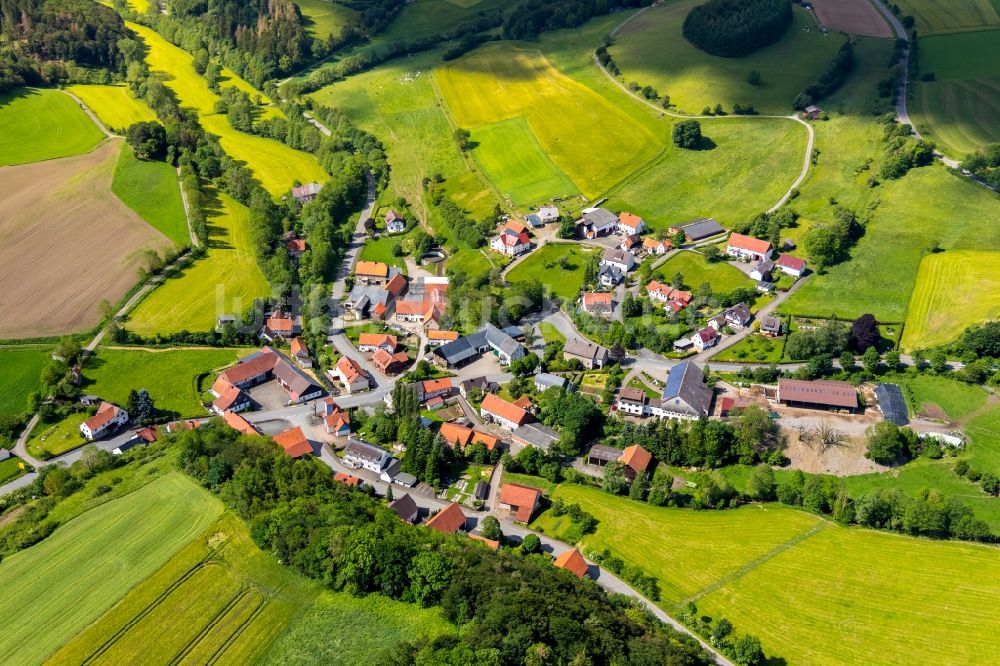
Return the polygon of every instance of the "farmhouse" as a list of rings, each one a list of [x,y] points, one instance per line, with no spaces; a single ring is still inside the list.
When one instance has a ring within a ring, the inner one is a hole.
[[[440,330],[431,330],[427,332],[427,344],[433,347],[439,347],[450,342],[453,342],[460,337],[458,331]]]
[[[694,242],[724,233],[725,229],[717,222],[712,218],[700,218],[678,226],[673,226],[668,229],[669,233],[676,234],[681,230],[685,235],[686,242]]]
[[[342,383],[347,393],[353,393],[370,388],[370,379],[368,374],[357,361],[344,355],[338,362],[334,369],[327,372],[335,379]]]
[[[349,414],[340,408],[332,398],[327,398],[324,402],[324,425],[327,433],[339,437],[345,437],[350,435],[351,429],[351,422]]]
[[[355,468],[360,468],[379,473],[389,464],[392,458],[388,451],[377,446],[355,439],[351,439],[346,446],[343,459],[344,463]]]
[[[639,445],[633,445],[625,448],[622,454],[621,461],[625,465],[624,474],[630,483],[640,476],[645,476],[650,468],[653,464],[653,455]]]
[[[323,185],[315,182],[292,188],[292,195],[294,199],[300,203],[307,203],[313,201],[321,190]]]
[[[245,435],[255,436],[260,434],[259,430],[242,416],[238,414],[228,411],[226,411],[221,414],[224,423],[235,430]]]
[[[573,339],[566,342],[563,349],[563,356],[564,360],[570,360],[575,359],[580,361],[585,368],[589,369],[602,368],[607,364],[609,357],[609,353],[607,349],[589,341],[582,341],[577,339]]]
[[[755,262],[752,266],[748,276],[753,280],[760,281],[768,281],[771,277],[771,273],[774,267],[773,261],[769,259],[763,259],[765,260]]]
[[[611,267],[616,268],[623,273],[630,271],[635,265],[634,256],[631,252],[617,248],[609,248],[603,254],[600,263],[600,267]]]
[[[714,346],[719,342],[720,336],[717,330],[711,326],[708,326],[696,332],[691,338],[694,347],[700,352],[705,350]]]
[[[401,351],[396,353],[391,353],[380,347],[373,355],[372,360],[373,366],[380,372],[387,375],[397,374],[403,370],[410,360],[406,352]]]
[[[637,416],[644,416],[649,414],[649,399],[645,392],[639,388],[625,386],[620,390],[616,402],[616,408],[619,412]]]
[[[86,439],[91,440],[99,439],[104,436],[127,424],[129,420],[129,415],[127,411],[111,403],[102,402],[95,415],[88,418],[80,425],[80,432]]]
[[[217,398],[213,402],[210,411],[221,416],[223,413],[228,411],[236,413],[246,410],[252,405],[249,396],[241,389],[235,386],[230,386]]]
[[[516,234],[511,228],[505,228],[501,233],[493,238],[490,243],[491,249],[507,256],[517,256],[529,251],[531,248],[531,243],[526,230]]]
[[[379,285],[387,283],[394,274],[390,275],[390,270],[388,265],[382,262],[366,261],[359,261],[355,269],[355,276],[358,281],[364,284],[374,284]]]
[[[708,415],[712,399],[712,389],[705,384],[705,378],[702,369],[691,361],[684,361],[671,368],[659,403],[652,411],[653,415],[663,418],[669,418],[677,420],[695,420]]]
[[[427,527],[445,534],[453,534],[461,530],[465,531],[467,518],[457,503],[452,502],[446,507],[430,518],[426,523]]]
[[[412,524],[416,523],[418,518],[418,506],[409,494],[404,493],[403,495],[396,499],[388,505],[397,515],[402,521]]]
[[[386,227],[386,231],[389,233],[400,233],[406,230],[406,219],[394,210],[390,209],[386,214],[384,219]]]
[[[390,353],[394,352],[397,346],[398,341],[397,336],[383,333],[361,333],[359,337],[358,350],[364,352],[374,352],[380,349]]]
[[[553,206],[549,206],[545,207],[540,207],[538,210],[537,215],[542,224],[546,224],[559,221],[560,216],[558,208]]]
[[[761,334],[768,337],[779,337],[782,333],[782,323],[780,317],[770,316],[766,316],[761,319],[760,332]]]
[[[355,285],[343,305],[345,309],[350,312],[351,318],[355,320],[372,319],[380,320],[384,318],[394,297],[392,293],[385,288],[378,286]]]
[[[648,237],[643,240],[642,247],[648,253],[652,255],[663,255],[672,248],[672,243],[668,240],[658,240]]]
[[[587,313],[596,316],[600,316],[604,318],[610,318],[613,311],[613,298],[611,292],[586,292],[582,295],[581,302],[582,310]]]
[[[537,508],[542,494],[541,490],[518,484],[508,483],[501,487],[499,498],[499,507],[510,511],[513,519],[522,523],[530,523],[531,516]]]
[[[774,265],[785,274],[795,277],[800,277],[806,270],[806,260],[790,255],[782,254],[775,263]]]
[[[534,383],[537,391],[542,392],[552,387],[565,388],[567,384],[566,378],[556,375],[548,373],[540,373],[534,377]]]
[[[274,437],[274,441],[284,450],[285,454],[293,458],[299,458],[305,455],[309,455],[313,453],[312,447],[301,428],[297,426],[280,433]]]
[[[642,241],[640,236],[636,233],[631,235],[625,235],[618,247],[624,251],[631,251],[641,245]]]
[[[543,424],[534,423],[526,423],[512,431],[512,439],[516,442],[524,446],[530,446],[548,452],[552,446],[558,443],[560,439],[560,434],[552,428]]]
[[[450,397],[453,391],[453,384],[451,378],[441,378],[421,381],[416,384],[418,400],[421,404],[437,397]]]
[[[508,430],[514,430],[528,421],[529,415],[525,410],[498,397],[497,395],[491,393],[486,395],[480,407],[480,416],[489,422],[495,423]]]
[[[629,212],[622,211],[619,215],[617,228],[618,232],[627,235],[640,234],[645,228],[645,224],[642,218]]]
[[[752,261],[762,261],[770,258],[771,252],[771,246],[769,242],[741,234],[733,233],[727,242],[726,250],[726,254],[735,258]]]
[[[604,445],[593,445],[587,455],[587,464],[600,467],[604,467],[610,462],[620,460],[624,450]]]
[[[214,396],[219,397],[231,387],[246,389],[274,378],[288,393],[290,402],[297,403],[307,401],[322,395],[323,389],[317,382],[298,368],[286,357],[274,348],[265,346],[261,350],[241,359],[238,364],[222,372],[213,385],[211,391]]]
[[[304,341],[300,337],[296,337],[291,340],[290,347],[291,356],[300,367],[307,369],[312,367],[312,360],[311,355]]]
[[[496,355],[501,365],[506,366],[513,361],[524,357],[527,352],[523,345],[509,334],[515,330],[500,329],[488,323],[479,331],[443,345],[434,350],[432,359],[437,363],[446,367],[457,367],[478,358],[481,354],[491,351]]]
[[[781,403],[790,406],[820,409],[845,409],[853,413],[858,409],[858,398],[856,389],[848,382],[832,380],[816,380],[812,381],[780,378],[778,382],[777,400]]]
[[[395,312],[394,317],[397,322],[404,323],[412,323],[423,324],[440,319],[443,309],[431,302],[420,300],[400,300],[395,303]]]
[[[289,340],[301,332],[301,326],[292,318],[291,314],[285,314],[279,307],[270,315],[260,333],[260,337],[268,342],[272,342],[279,339]]]
[[[558,556],[553,563],[555,567],[569,571],[574,574],[577,578],[583,578],[589,572],[589,566],[579,550],[575,548],[571,548]]]
[[[657,301],[677,312],[681,310],[689,304],[692,297],[692,293],[677,289],[654,280],[647,283],[646,290],[648,295],[652,301]]]
[[[584,209],[582,218],[576,221],[578,235],[583,238],[592,239],[610,234],[617,228],[618,222],[618,218],[611,212],[603,208]]]

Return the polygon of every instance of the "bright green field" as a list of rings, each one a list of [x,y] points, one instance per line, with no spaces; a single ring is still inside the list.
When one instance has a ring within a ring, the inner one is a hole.
[[[521,206],[579,193],[579,189],[553,162],[544,151],[525,119],[518,117],[483,126],[472,132],[472,140],[476,145],[472,154],[479,167],[505,198]]]
[[[980,27],[1000,25],[1000,3],[996,0],[899,0],[898,4],[901,10],[900,15],[912,15],[916,20],[915,27],[920,35],[938,32],[950,32],[964,30],[973,30]]]
[[[126,497],[109,502],[78,517],[37,545],[8,557],[0,566],[0,584],[6,592],[0,599],[0,616],[19,619],[9,623],[0,637],[0,654],[15,655],[20,663],[40,663],[60,646],[102,615],[135,585],[156,571],[178,551],[206,529],[222,511],[222,504],[178,471],[153,481]]]
[[[126,86],[120,85],[72,85],[65,88],[70,92],[79,97],[98,117],[106,127],[119,134],[124,134],[124,130],[133,123],[156,120],[156,115],[144,102],[134,99]]]
[[[587,251],[579,245],[548,243],[532,253],[511,270],[506,276],[507,281],[511,283],[524,280],[535,279],[548,288],[551,293],[569,302],[575,301],[582,286],[585,266],[590,256],[599,251],[595,249]],[[568,269],[563,269],[557,262],[562,255],[568,258]]]
[[[510,41],[486,45],[434,71],[435,79],[457,125],[470,130],[513,118],[524,118],[541,147],[556,165],[589,197],[595,197],[656,157],[662,150],[664,142],[608,100],[557,70],[536,45],[515,46]],[[480,158],[485,162],[503,157]]]
[[[168,163],[157,161],[137,160],[128,144],[123,144],[115,170],[112,186],[113,193],[141,217],[178,245],[190,244],[190,237],[176,172]]]
[[[95,357],[88,360],[83,373],[87,381],[84,385],[85,392],[95,394],[118,405],[124,405],[130,390],[146,389],[154,400],[158,411],[169,413],[174,418],[205,415],[202,401],[208,397],[198,390],[198,377],[232,364],[249,350],[242,349],[202,349],[152,350],[145,348],[116,348],[100,347]],[[214,376],[203,378],[201,389],[207,389],[211,386]]]
[[[584,552],[609,548],[628,563],[637,565],[660,580],[664,609],[672,610],[689,599],[697,599],[699,614],[730,619],[738,631],[759,635],[767,652],[796,664],[945,663],[974,663],[979,655],[989,653],[993,635],[1000,629],[1000,614],[995,609],[992,592],[1000,582],[1000,563],[993,548],[968,544],[922,540],[871,531],[844,528],[807,513],[777,505],[755,506],[720,512],[664,509],[609,496],[594,488],[564,484],[555,495],[576,503],[599,519],[598,530],[583,540]],[[545,513],[534,525],[554,524]]]
[[[28,453],[33,457],[40,459],[45,459],[62,454],[87,443],[80,432],[79,426],[86,419],[82,413],[77,413],[53,423],[40,423],[33,429],[30,437],[26,444]]]
[[[684,278],[684,290],[696,289],[707,281],[712,287],[713,292],[720,293],[728,292],[740,287],[747,288],[752,287],[753,283],[746,275],[736,268],[723,261],[710,263],[704,259],[702,254],[691,251],[681,251],[673,256],[657,269],[656,273],[661,281],[670,281],[675,274],[680,273]]]
[[[19,466],[23,463],[20,459],[12,456],[3,461],[0,461],[0,485],[5,484],[27,473],[27,469],[23,469]]]
[[[249,227],[249,214],[247,208],[225,195],[219,194],[219,207],[208,219],[210,239],[208,243],[206,256],[168,280],[143,299],[130,314],[126,325],[130,330],[145,336],[175,332],[182,330],[201,331],[214,330],[218,314],[240,313],[252,304],[253,299],[268,295],[268,285],[259,269],[250,244]]]
[[[624,81],[654,86],[661,95],[668,95],[678,111],[697,114],[706,106],[713,107],[720,102],[728,113],[734,104],[752,104],[758,111],[783,115],[790,113],[795,96],[818,78],[844,41],[841,35],[834,33],[825,36],[815,29],[815,22],[806,10],[794,9],[794,21],[780,41],[742,58],[726,58],[710,55],[690,44],[682,35],[681,26],[686,15],[701,0],[687,0],[683,2],[663,4],[648,10],[630,23],[617,36],[609,52],[620,69]],[[745,81],[751,70],[760,72],[763,82],[755,87]],[[814,28],[810,33],[802,30],[807,26]]]
[[[961,250],[927,255],[921,262],[908,310],[901,345],[904,350],[933,347],[955,340],[969,325],[997,318],[1000,314],[1000,252]]]
[[[49,664],[78,664],[97,657],[101,663],[127,663],[140,654],[155,662],[166,663],[183,655],[186,663],[207,663],[218,657],[224,663],[250,663],[258,660],[290,620],[310,604],[316,593],[315,585],[280,564],[255,546],[243,522],[231,514],[225,514],[151,576],[135,587],[116,605],[59,651]]]
[[[543,338],[546,343],[553,342],[565,342],[566,338],[554,325],[548,322],[542,322],[538,324],[538,328]]]
[[[309,32],[316,38],[324,39],[329,35],[338,35],[344,26],[357,20],[359,13],[355,10],[338,3],[322,0],[294,0],[300,9]]]
[[[264,659],[265,664],[302,666],[316,664],[338,664],[346,666],[366,666],[372,663],[372,656],[403,641],[410,641],[420,637],[435,638],[442,635],[455,633],[456,628],[444,619],[437,608],[422,609],[412,604],[397,602],[374,594],[360,599],[346,594],[326,591],[319,594],[313,605],[291,624]],[[367,630],[376,627],[377,631]]]
[[[220,98],[208,88],[206,81],[193,69],[193,56],[170,43],[150,29],[133,23],[127,23],[128,27],[140,37],[148,49],[147,62],[151,70],[163,72],[169,75],[166,85],[176,93],[181,106],[195,108],[205,130],[218,136],[223,150],[234,159],[246,163],[267,190],[275,195],[286,192],[295,180],[302,182],[325,182],[327,176],[314,157],[307,153],[294,150],[277,141],[243,133],[232,128],[226,116],[214,113],[214,104]],[[229,80],[222,84],[235,86],[243,90],[253,90],[246,82],[229,72]],[[280,111],[272,106],[263,109],[264,115],[280,115]]]
[[[964,417],[982,407],[986,402],[988,394],[979,387],[944,377],[926,374],[895,377],[889,380],[901,386],[911,414],[920,413],[922,406],[926,404],[938,406],[945,411],[950,418],[957,419]]]
[[[28,395],[38,387],[42,370],[48,363],[51,351],[51,346],[34,346],[0,347],[0,407],[0,416],[17,415],[28,407]]]
[[[75,155],[90,151],[104,139],[103,134],[71,97],[55,90],[47,89],[21,88],[12,93],[0,96],[0,166],[32,162]]]
[[[407,245],[406,241],[413,237],[412,231],[405,234],[385,235],[378,239],[366,241],[359,256],[359,261],[375,261],[398,267],[406,273],[406,264],[405,257],[398,257],[393,255],[393,247],[398,243]]]

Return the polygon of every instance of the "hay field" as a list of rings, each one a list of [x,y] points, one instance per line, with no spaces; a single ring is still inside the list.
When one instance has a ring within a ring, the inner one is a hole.
[[[114,173],[112,188],[113,193],[141,217],[178,245],[190,245],[190,234],[181,196],[179,181],[174,167],[165,162],[140,160],[135,158],[131,148],[126,144],[122,148]]]
[[[302,182],[325,181],[328,176],[311,154],[295,150],[277,141],[239,132],[231,127],[226,116],[214,113],[214,104],[220,98],[209,89],[206,82],[193,68],[193,56],[172,44],[150,29],[133,23],[127,23],[128,27],[136,33],[148,48],[147,62],[151,70],[165,73],[170,77],[165,84],[176,93],[181,106],[195,108],[205,130],[219,137],[221,146],[232,158],[246,163],[267,190],[274,195],[285,193],[296,179]],[[252,96],[258,94],[244,81],[231,72],[223,72],[229,78],[221,85],[231,85],[250,92]],[[281,114],[274,106],[262,108],[264,115]]]
[[[357,20],[359,12],[339,3],[328,0],[294,0],[304,18],[304,22],[310,33],[315,38],[324,39],[329,35],[339,35],[344,26]]]
[[[928,255],[921,261],[907,315],[901,346],[908,351],[936,346],[953,341],[970,325],[1000,317],[1000,251],[957,250]]]
[[[894,37],[894,33],[891,27],[878,10],[867,0],[811,0],[816,16],[820,23],[831,30],[843,32],[854,35],[890,39]]]
[[[539,50],[494,43],[485,46],[435,71],[434,76],[458,126],[471,130],[512,118],[523,117],[548,156],[588,197],[595,197],[656,157],[663,149],[663,141],[600,95],[556,70]],[[514,151],[531,151],[520,147]]]
[[[754,633],[761,638],[765,651],[795,664],[910,664],[975,663],[982,655],[992,653],[992,641],[1000,626],[992,592],[1000,583],[1000,562],[993,547],[953,542],[941,542],[840,526],[811,514],[774,504],[715,512],[660,508],[610,496],[597,489],[563,484],[555,495],[579,504],[600,521],[596,533],[583,539],[583,551],[608,547],[629,564],[637,564],[660,580],[664,610],[675,611],[689,599],[696,599],[700,615],[730,619],[738,633]],[[543,524],[551,520],[545,513],[535,522]]]
[[[91,151],[104,139],[104,135],[72,98],[58,91],[49,89],[21,88],[0,97],[0,166],[15,165],[76,155]]]
[[[65,89],[80,98],[98,117],[106,127],[119,134],[124,134],[125,129],[132,124],[137,122],[157,120],[156,114],[142,101],[135,99],[125,85],[93,85],[69,85]]]
[[[0,616],[19,620],[8,624],[0,636],[0,654],[15,655],[20,663],[40,663],[68,640],[100,617],[134,586],[155,572],[176,553],[210,525],[222,511],[221,503],[180,472],[172,472],[153,481],[129,495],[106,503],[79,516],[36,545],[9,557],[0,564],[0,584],[6,592],[0,599]]]
[[[0,292],[6,296],[0,303],[0,338],[59,335],[91,326],[99,320],[98,304],[105,299],[114,304],[134,285],[143,249],[165,250],[172,243],[123,204],[111,193],[112,172],[123,142],[115,138],[86,155],[18,166],[0,167],[0,182],[6,184],[0,196],[0,237],[6,239],[0,251]]]
[[[973,30],[990,26],[1000,26],[1000,3],[996,0],[898,0],[901,15],[912,15],[915,19],[915,27],[920,35],[967,30]]]
[[[599,250],[572,243],[549,243],[533,252],[510,271],[506,276],[506,280],[511,283],[533,279],[545,286],[552,294],[573,303],[578,297],[582,286],[586,263]],[[567,268],[562,268],[557,261],[564,255],[567,259]]]
[[[662,95],[668,95],[678,111],[700,113],[703,108],[721,103],[728,112],[734,104],[750,104],[763,113],[788,114],[796,95],[817,79],[844,41],[842,36],[835,34],[824,36],[816,29],[814,20],[805,10],[794,8],[792,25],[778,42],[742,58],[724,58],[705,53],[685,40],[681,28],[684,18],[700,0],[687,0],[653,7],[624,27],[609,50],[625,81],[636,81],[641,85],[652,85]],[[750,85],[745,78],[752,69],[761,73],[762,83],[757,86]]]
[[[253,299],[268,295],[270,289],[258,266],[251,247],[248,209],[220,192],[217,205],[208,212],[209,237],[206,256],[180,271],[149,294],[129,313],[125,328],[144,336],[173,333],[181,330],[198,331],[214,330],[218,314],[240,313],[252,303]]]
[[[48,345],[27,345],[23,346],[0,346],[0,379],[0,417],[19,414],[28,408],[28,396],[39,387],[41,371],[48,364],[52,347]]]

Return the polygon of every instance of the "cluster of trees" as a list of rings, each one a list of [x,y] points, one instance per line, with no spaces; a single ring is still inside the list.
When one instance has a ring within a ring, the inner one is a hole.
[[[280,453],[268,439],[242,437],[232,430],[206,426],[177,436],[182,468],[210,489],[247,522],[256,543],[291,568],[332,588],[358,595],[377,594],[418,605],[439,607],[447,619],[463,628],[456,636],[430,641],[418,640],[372,656],[373,664],[436,663],[487,663],[499,666],[532,663],[544,657],[563,664],[586,659],[594,663],[642,664],[655,663],[709,664],[712,660],[691,640],[663,626],[632,601],[607,595],[594,584],[552,567],[547,557],[506,550],[494,553],[473,541],[407,525],[371,496],[333,481],[329,470],[313,458],[294,461]],[[547,612],[536,613],[542,603]]]
[[[987,182],[995,189],[1000,189],[1000,143],[990,143],[980,150],[966,156],[961,165],[963,169],[969,171],[979,178]]]
[[[505,18],[503,24],[503,36],[508,39],[526,39],[535,37],[543,32],[581,25],[592,17],[607,14],[614,10],[621,8],[648,6],[651,0],[522,0]]]
[[[698,148],[702,141],[702,134],[700,122],[692,119],[690,120],[685,120],[675,123],[672,130],[672,140],[674,144],[679,147],[692,150]]]
[[[684,37],[694,45],[710,54],[726,57],[741,57],[777,41],[784,33],[792,21],[791,2],[787,0],[710,0],[692,9],[685,19],[682,28]]]
[[[790,334],[786,342],[786,352],[790,358],[797,360],[810,359],[820,355],[824,355],[832,358],[839,355],[848,348],[850,337],[850,329],[846,324],[832,319],[813,330],[796,331]]]
[[[655,576],[647,574],[641,567],[627,564],[622,560],[611,553],[610,549],[605,548],[602,552],[590,552],[591,559],[629,583],[649,599],[653,601],[659,601],[661,597],[658,581]]]
[[[955,473],[961,477],[965,478],[974,483],[979,483],[983,491],[988,494],[994,496],[1000,495],[1000,477],[993,473],[989,472],[983,473],[973,467],[965,460],[958,460],[955,464],[954,469]]]
[[[868,428],[866,432],[866,457],[880,464],[887,465],[899,464],[920,455],[923,450],[923,442],[910,428],[901,428],[889,421],[882,421]]]
[[[559,450],[566,455],[576,455],[596,434],[600,433],[603,422],[603,415],[592,401],[577,391],[569,391],[556,387],[545,390],[538,396],[536,402],[539,420],[558,431],[560,435]]]
[[[823,222],[813,225],[805,234],[804,245],[811,262],[815,266],[817,271],[821,271],[846,259],[850,248],[864,233],[864,226],[854,211],[838,205],[834,211],[833,222]]]
[[[987,359],[1000,359],[1000,321],[988,321],[982,324],[976,324],[967,328],[952,346],[952,350],[964,358]]]
[[[734,227],[734,231],[769,241],[773,247],[780,247],[781,234],[783,229],[796,227],[799,214],[795,210],[787,206],[783,206],[776,211],[759,213],[748,221],[741,223],[737,223]]]
[[[841,46],[833,60],[829,63],[817,82],[810,85],[797,95],[793,103],[793,107],[800,110],[827,97],[839,89],[854,68],[855,62],[852,42],[848,41]]]
[[[912,136],[912,130],[911,125],[896,123],[894,113],[889,112],[880,118],[880,122],[883,128],[883,142],[884,148],[881,165],[879,169],[879,177],[884,180],[897,179],[903,177],[912,168],[931,164],[934,159],[934,145],[921,139],[917,139]]]

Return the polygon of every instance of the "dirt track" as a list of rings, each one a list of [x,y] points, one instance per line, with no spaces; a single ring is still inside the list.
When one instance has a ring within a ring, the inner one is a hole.
[[[111,180],[122,140],[112,138],[85,155],[0,168],[0,238],[5,239],[0,250],[0,338],[10,338],[57,335],[87,328],[99,321],[99,305],[104,298],[113,304],[136,282],[143,248],[162,250],[170,246],[169,240],[139,217],[111,193]]]
[[[867,0],[811,0],[816,17],[821,24],[831,30],[844,32],[849,34],[880,38],[893,38],[893,33],[891,27],[882,17],[876,8]]]

